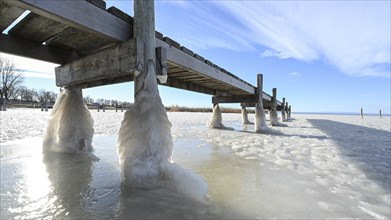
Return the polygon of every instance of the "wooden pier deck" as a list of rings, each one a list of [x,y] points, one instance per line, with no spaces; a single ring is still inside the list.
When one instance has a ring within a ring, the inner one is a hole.
[[[56,86],[80,85],[91,87],[130,81],[134,81],[134,75],[139,71],[138,66],[143,56],[143,45],[139,39],[133,37],[133,18],[115,7],[106,8],[106,3],[101,0],[59,0],[47,1],[25,0],[0,0],[0,14],[1,20],[0,27],[1,33],[11,25],[14,25],[7,33],[2,33],[0,39],[0,51],[12,54],[60,64],[62,65],[56,68]],[[256,101],[256,87],[203,57],[195,53],[166,36],[156,31],[156,67],[158,75],[167,76],[167,81],[161,85],[212,95],[212,103],[242,103],[242,106],[255,106]],[[267,109],[271,109],[272,96],[263,92],[263,106]],[[12,24],[27,10],[31,11],[16,24]],[[277,109],[281,110],[283,103],[276,99]]]

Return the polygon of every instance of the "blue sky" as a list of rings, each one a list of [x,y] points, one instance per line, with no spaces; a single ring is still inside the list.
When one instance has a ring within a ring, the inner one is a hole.
[[[254,85],[257,73],[264,73],[264,91],[270,93],[273,87],[278,88],[278,100],[285,96],[295,112],[359,112],[361,107],[368,113],[378,113],[379,109],[384,113],[390,113],[391,106],[390,71],[391,60],[390,51],[391,28],[390,1],[171,1],[155,1],[156,29],[160,32]],[[27,70],[25,84],[30,87],[56,90],[53,69],[55,65],[15,58],[15,62],[23,69]],[[211,96],[164,87],[159,88],[164,105],[176,104],[186,106],[211,107]],[[84,90],[84,94],[97,98],[107,98],[133,102],[133,82],[115,85],[88,89]],[[108,6],[116,6],[132,16],[132,1],[107,1]],[[237,103],[229,107],[240,107]]]

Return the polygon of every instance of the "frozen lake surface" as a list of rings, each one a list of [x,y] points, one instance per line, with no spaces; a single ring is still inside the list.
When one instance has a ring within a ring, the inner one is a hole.
[[[241,126],[241,114],[223,114],[223,122],[226,126],[235,127],[234,131],[208,129],[206,125],[212,113],[167,113],[172,125],[172,133],[174,140],[174,162],[185,168],[189,169],[203,178],[208,186],[208,196],[204,203],[192,201],[165,189],[151,191],[127,189],[121,182],[121,176],[116,149],[119,129],[124,113],[111,111],[101,112],[92,111],[95,133],[93,141],[94,153],[100,160],[95,160],[83,157],[50,154],[42,155],[42,137],[50,113],[38,110],[10,109],[6,112],[1,112],[1,219],[89,218],[100,219],[125,218],[171,218],[232,218],[236,219],[275,218],[281,219],[330,218],[390,219],[391,193],[391,117],[366,116],[363,120],[358,116],[324,115],[294,115],[295,120],[287,123],[289,127],[273,127],[274,130],[282,131],[282,135],[253,133],[253,125]],[[254,115],[249,115],[252,122]]]

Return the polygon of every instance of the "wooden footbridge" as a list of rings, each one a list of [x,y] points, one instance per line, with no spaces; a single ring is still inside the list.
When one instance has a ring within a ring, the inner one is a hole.
[[[79,85],[85,88],[130,81],[134,80],[141,70],[144,61],[145,45],[142,39],[134,33],[135,23],[132,17],[114,7],[106,8],[106,3],[101,0],[52,0],[48,1],[34,0],[0,0],[0,29],[2,33],[0,39],[0,51],[12,54],[60,64],[55,70],[57,86],[64,87],[74,85]],[[274,107],[278,110],[291,111],[284,99],[281,103],[276,98],[276,89],[273,89],[273,96],[262,91],[262,75],[258,75],[257,86],[254,86],[185,47],[159,32],[155,32],[156,73],[161,85],[212,95],[212,104],[223,103],[241,103],[242,107],[250,107],[261,101],[265,110]]]

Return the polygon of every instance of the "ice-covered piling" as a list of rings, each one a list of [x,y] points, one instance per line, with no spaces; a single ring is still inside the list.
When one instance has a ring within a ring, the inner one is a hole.
[[[282,105],[281,115],[282,119],[283,122],[287,121],[286,113],[285,108],[285,98],[283,98]]]
[[[277,107],[277,89],[275,88],[273,88],[272,93],[272,97],[271,108],[270,115],[269,113],[271,124],[272,126],[287,127],[287,125],[283,123],[279,122],[278,118]]]
[[[199,201],[203,201],[207,191],[207,186],[201,177],[194,174],[189,170],[184,169],[173,163],[171,156],[173,151],[173,142],[171,132],[171,124],[168,119],[166,111],[160,98],[156,79],[155,64],[155,46],[154,1],[133,0],[134,18],[134,28],[133,32],[134,36],[142,40],[144,44],[144,63],[139,63],[134,79],[135,97],[134,103],[126,112],[119,131],[119,137],[117,145],[117,150],[120,166],[122,170],[122,178],[124,185],[133,188],[138,188],[152,190],[160,188],[165,188],[181,194],[189,198]]]
[[[241,111],[242,115],[242,124],[254,124],[250,122],[248,118],[248,113],[245,107],[242,107],[242,113]]]
[[[255,124],[254,128],[254,132],[258,133],[262,133],[270,130],[267,126],[265,117],[265,113],[263,108],[263,104],[264,103],[260,102],[256,104],[255,112],[255,116],[254,120]]]
[[[203,201],[207,191],[207,186],[201,177],[194,174],[189,170],[184,169],[173,163],[171,158],[173,150],[173,142],[171,132],[171,124],[168,119],[166,111],[162,103],[158,92],[155,75],[153,62],[148,62],[148,73],[145,80],[144,85],[135,98],[135,101],[126,112],[120,128],[119,135],[117,153],[118,153],[120,166],[122,170],[122,178],[125,184],[130,187],[145,189],[167,188],[199,201]]]
[[[212,117],[210,121],[208,123],[208,127],[211,128],[219,129],[234,130],[233,128],[223,125],[222,120],[222,116],[220,108],[218,104],[216,104],[213,109]]]
[[[44,136],[43,141],[43,151],[66,153],[87,154],[92,153],[92,140],[94,132],[93,125],[93,120],[89,111],[83,100],[82,93],[82,89],[78,87],[68,87],[61,91],[52,110]]]
[[[256,94],[258,97],[255,110],[255,117],[254,121],[255,125],[254,128],[254,132],[258,133],[262,133],[263,131],[268,130],[266,123],[265,114],[263,106],[263,76],[262,74],[258,74],[257,77],[257,87]]]

